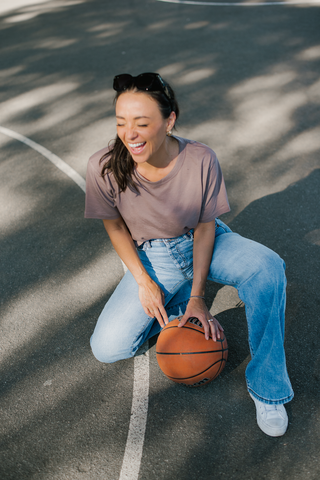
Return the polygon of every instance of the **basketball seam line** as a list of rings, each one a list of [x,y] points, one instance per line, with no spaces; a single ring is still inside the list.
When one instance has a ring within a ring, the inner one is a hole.
[[[194,375],[187,377],[182,377],[184,378],[169,376],[167,375],[169,379],[182,380],[186,380],[194,378],[200,375],[201,375],[206,372],[216,364],[219,362],[220,362],[220,367],[223,361],[226,362],[226,360],[222,358],[215,362],[207,368],[201,372],[200,372],[195,375]],[[214,378],[216,378],[217,374]],[[221,370],[217,371],[220,372],[220,371]]]
[[[226,349],[216,350],[205,351],[193,352],[156,352],[157,355],[189,355],[200,354],[217,353],[224,352],[228,350],[228,348],[224,348]]]

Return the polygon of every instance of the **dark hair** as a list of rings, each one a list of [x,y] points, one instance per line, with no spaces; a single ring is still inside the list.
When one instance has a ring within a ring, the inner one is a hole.
[[[134,169],[135,163],[130,153],[117,134],[115,141],[112,141],[110,150],[100,158],[100,163],[103,164],[101,174],[103,176],[110,172],[112,172],[121,192],[124,192],[128,186],[139,192],[136,182],[134,180]],[[142,92],[153,98],[157,103],[163,118],[168,119],[172,111],[175,112],[177,120],[179,115],[179,107],[173,90],[169,84],[164,81],[170,95],[170,99],[161,91],[146,91],[138,90],[134,85],[124,91]],[[115,96],[114,102],[115,104],[119,97],[123,92],[117,92]]]

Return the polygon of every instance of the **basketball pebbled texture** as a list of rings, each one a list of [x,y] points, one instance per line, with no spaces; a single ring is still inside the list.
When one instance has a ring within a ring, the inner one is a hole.
[[[227,341],[223,332],[220,332],[222,338],[213,342],[211,335],[209,340],[205,340],[204,329],[200,321],[196,317],[189,318],[186,324],[182,328],[178,328],[179,322],[182,317],[178,317],[163,328],[158,338],[156,346],[156,355],[159,366],[163,373],[170,379],[175,382],[194,387],[206,384],[215,379],[222,371],[225,366],[228,355],[228,348]]]

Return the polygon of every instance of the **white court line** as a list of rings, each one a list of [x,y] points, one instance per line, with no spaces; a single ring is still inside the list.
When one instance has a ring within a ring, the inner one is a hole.
[[[134,358],[134,375],[133,396],[130,421],[128,434],[124,456],[121,470],[119,480],[134,480],[138,479],[142,455],[147,420],[149,389],[149,359],[148,344],[145,344],[139,351],[140,355]]]
[[[27,145],[41,154],[49,160],[59,169],[63,172],[70,178],[85,192],[86,183],[84,179],[73,169],[65,162],[46,148],[26,137],[18,133],[6,128],[0,126],[0,132],[23,143]]]
[[[146,343],[141,349],[138,356],[134,357],[133,395],[130,420],[126,445],[119,480],[137,480],[139,473],[142,455],[147,419],[149,391],[149,359],[148,344]],[[71,179],[85,192],[85,180],[73,169],[65,162],[46,148],[26,137],[18,133],[4,127],[0,126],[0,132],[25,144],[32,148],[44,156]],[[125,272],[126,268],[122,262]]]
[[[186,0],[156,0],[164,3],[183,4],[190,5],[213,6],[237,6],[241,7],[260,6],[264,6],[289,5],[287,6],[294,5],[320,5],[320,0],[299,0],[287,1],[275,2],[277,1],[271,2],[252,3],[242,2],[209,2]]]

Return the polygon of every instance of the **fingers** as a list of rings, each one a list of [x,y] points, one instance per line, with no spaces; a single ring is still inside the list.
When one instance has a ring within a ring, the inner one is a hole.
[[[159,305],[154,304],[151,308],[151,306],[144,309],[147,314],[152,317],[156,318],[162,328],[169,323],[169,320],[165,309],[163,303],[159,303],[161,304]],[[162,297],[161,301],[164,302],[164,295],[162,295]]]
[[[144,310],[147,315],[153,318],[156,318],[162,329],[169,321],[166,311],[164,307],[164,294],[158,285],[150,279],[150,285],[141,285],[139,288],[139,297]]]
[[[165,309],[163,305],[161,305],[159,309],[160,313],[165,325],[167,325],[169,322],[169,320]]]
[[[215,341],[220,340],[221,338],[221,333],[219,333],[224,331],[224,329],[223,328],[218,321],[218,320],[213,317],[209,319],[208,318],[209,327],[211,332],[212,340]]]
[[[169,321],[167,315],[164,308],[162,307],[155,307],[149,308],[147,307],[143,309],[147,315],[152,318],[156,318],[162,329]]]
[[[210,336],[210,328],[209,324],[210,325],[208,321],[202,321],[203,326],[205,334],[205,339],[208,340],[209,340]]]
[[[162,328],[169,323],[169,320],[166,312],[163,306],[159,306],[157,310],[156,308],[151,316],[154,316],[157,320]]]
[[[216,341],[221,339],[222,337],[220,332],[221,332],[225,331],[216,318],[212,317],[211,317],[206,320],[202,319],[199,318],[203,326],[206,340],[209,340],[211,335],[213,341]],[[183,327],[187,322],[190,317],[191,316],[189,316],[185,314],[181,319],[179,323],[178,327]]]
[[[181,318],[179,323],[178,326],[178,327],[182,327],[187,323],[188,319],[189,318],[191,318],[186,314],[184,314],[182,318]]]
[[[157,320],[159,323],[162,329],[163,327],[164,329],[165,323],[161,314],[159,310],[156,313],[155,311],[153,316],[157,319]]]

